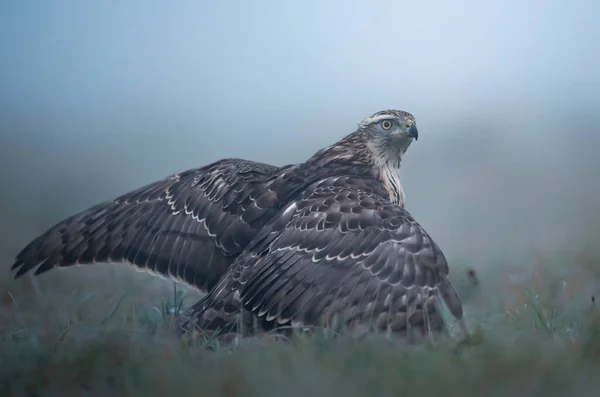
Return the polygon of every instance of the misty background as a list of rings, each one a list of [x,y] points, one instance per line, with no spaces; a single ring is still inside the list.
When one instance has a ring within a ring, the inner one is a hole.
[[[421,135],[406,155],[401,171],[409,210],[438,242],[452,263],[462,262],[482,270],[499,263],[528,264],[535,252],[574,250],[595,239],[600,221],[600,136],[600,3],[595,1],[327,1],[174,1],[127,0],[99,2],[11,0],[0,2],[0,259],[4,263],[1,278],[6,278],[14,255],[28,242],[56,222],[87,207],[163,177],[226,157],[241,157],[280,165],[299,162],[354,130],[360,120],[379,110],[390,108],[407,110],[415,115]]]

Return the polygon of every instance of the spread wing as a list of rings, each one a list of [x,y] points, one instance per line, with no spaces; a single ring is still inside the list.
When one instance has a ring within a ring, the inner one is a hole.
[[[112,201],[101,203],[60,222],[35,239],[18,254],[11,270],[18,269],[15,278],[37,267],[36,275],[57,267],[97,263],[123,263],[183,281],[202,290],[209,290],[225,271],[233,260],[244,248],[268,217],[274,198],[274,193],[263,187],[262,182],[278,169],[270,165],[237,159],[225,159],[200,168],[176,174],[123,195]]]
[[[425,328],[428,314],[433,314],[437,305],[432,305],[441,294],[457,319],[462,317],[461,303],[447,279],[448,265],[440,248],[408,212],[388,201],[377,181],[363,180],[348,177],[327,179],[308,189],[301,197],[286,208],[281,218],[261,231],[245,253],[238,258],[240,264],[237,276],[242,304],[269,324],[316,325],[365,325],[373,329],[399,331],[408,329],[407,322]],[[238,268],[237,261],[231,269]]]

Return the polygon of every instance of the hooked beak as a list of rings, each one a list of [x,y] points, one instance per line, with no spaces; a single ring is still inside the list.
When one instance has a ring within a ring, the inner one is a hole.
[[[418,140],[418,130],[415,123],[411,123],[410,127],[408,128],[407,133],[408,136],[413,138],[416,140]]]

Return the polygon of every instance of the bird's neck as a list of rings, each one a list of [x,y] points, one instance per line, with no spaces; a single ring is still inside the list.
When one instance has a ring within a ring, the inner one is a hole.
[[[389,195],[390,201],[404,208],[405,196],[400,179],[399,172],[399,163],[398,161],[397,166],[391,162],[385,162],[379,166],[379,178]]]
[[[363,137],[350,135],[339,142],[316,153],[307,163],[312,165],[314,177],[318,178],[332,171],[337,175],[343,174],[364,175],[370,175],[382,183],[389,196],[390,201],[404,207],[405,195],[400,180],[399,172],[401,160],[405,150],[396,150],[392,153],[379,151],[377,147],[372,147],[364,142],[357,142]]]
[[[405,196],[400,179],[400,167],[403,156],[409,146],[400,146],[384,145],[380,142],[372,140],[365,145],[371,157],[379,180],[381,181],[389,195],[390,201],[404,208]]]

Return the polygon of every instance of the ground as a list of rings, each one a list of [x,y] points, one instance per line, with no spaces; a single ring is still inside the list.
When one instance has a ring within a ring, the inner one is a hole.
[[[170,324],[175,320],[174,307],[183,299],[184,307],[197,297],[180,286],[121,266],[109,265],[56,270],[39,277],[25,277],[21,280],[1,279],[0,340],[0,396],[283,396],[390,396],[405,395],[434,396],[595,396],[600,388],[600,310],[596,306],[597,282],[600,278],[599,257],[592,248],[559,255],[533,255],[530,264],[489,264],[473,273],[469,264],[453,263],[451,278],[465,302],[467,323],[473,334],[471,344],[460,345],[457,327],[453,324],[449,338],[410,348],[378,339],[333,338],[322,334],[285,341],[266,338],[244,341],[235,346],[222,346],[212,340],[183,341],[170,334]]]

